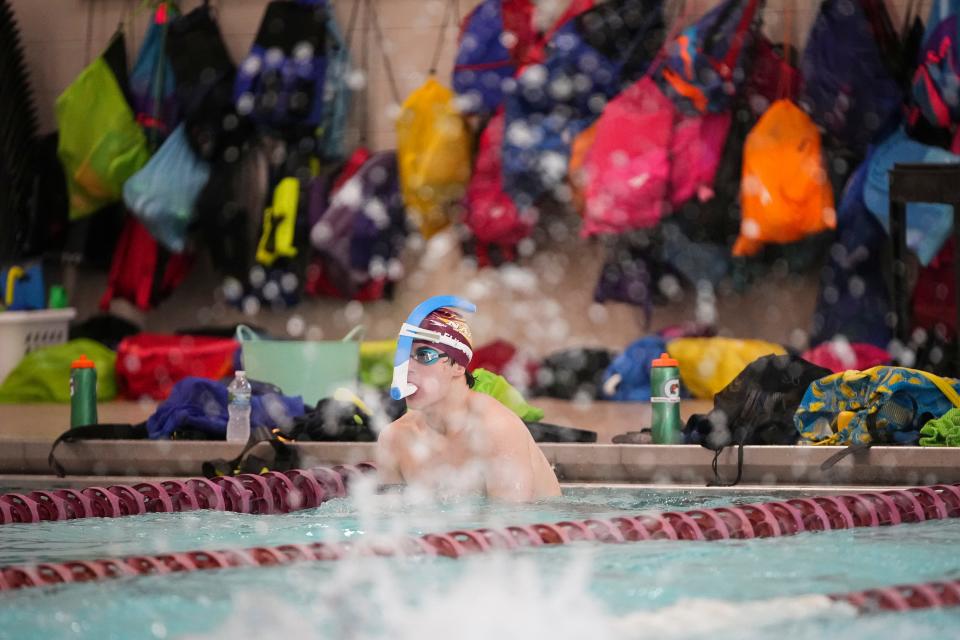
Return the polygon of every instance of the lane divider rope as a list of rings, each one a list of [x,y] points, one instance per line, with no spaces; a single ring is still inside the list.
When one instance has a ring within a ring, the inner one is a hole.
[[[491,551],[588,541],[620,543],[662,539],[696,541],[782,537],[803,532],[873,527],[960,517],[960,485],[937,484],[931,486],[834,496],[822,496],[677,512],[654,513],[599,519],[454,531],[380,542],[291,544],[241,549],[205,550],[19,566],[0,567],[0,591],[74,582],[89,582],[136,575],[289,564],[299,562],[338,560],[352,553],[383,556],[442,556],[452,558]],[[256,480],[235,478],[223,485],[250,487],[250,513],[272,513],[290,507],[289,498],[282,497],[289,487],[321,486],[321,479],[341,478],[348,481],[352,474],[372,469],[371,464],[363,467],[338,467],[328,473],[315,470],[286,472],[287,484],[260,476]],[[889,603],[934,602],[951,603],[958,592],[955,587],[923,588],[904,591],[865,592],[852,598],[857,602],[894,606]],[[189,493],[187,481],[173,485],[161,482],[155,486],[154,504],[162,504],[160,486],[173,504],[203,509],[196,489]],[[215,490],[202,495],[203,505],[217,504]],[[299,495],[320,495],[316,489],[298,489]],[[300,497],[301,509],[319,498]],[[224,505],[237,506],[231,493],[230,502],[224,497]],[[124,504],[120,495],[111,492],[117,504]],[[114,504],[104,495],[103,504]],[[314,484],[301,479],[312,476]]]
[[[0,495],[0,524],[22,524],[96,517],[119,517],[149,513],[181,512],[205,509],[252,514],[276,514],[317,507],[327,500],[345,496],[349,479],[356,474],[374,472],[374,466],[367,463],[356,465],[338,465],[331,468],[320,467],[259,474],[243,474],[210,479],[198,477],[181,480],[168,480],[144,482],[133,485],[120,485],[4,494]]]

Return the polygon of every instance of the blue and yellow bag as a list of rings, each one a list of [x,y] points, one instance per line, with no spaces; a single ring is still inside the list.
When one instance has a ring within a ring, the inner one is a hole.
[[[952,408],[960,406],[960,380],[945,378],[923,371],[899,367],[880,366],[862,371],[847,371],[821,378],[810,385],[794,417],[794,421],[803,441],[816,445],[858,445],[881,444],[915,445],[919,439],[920,430],[930,419],[940,417]]]

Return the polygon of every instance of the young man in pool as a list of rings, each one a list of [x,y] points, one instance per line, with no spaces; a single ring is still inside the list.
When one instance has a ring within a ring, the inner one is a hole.
[[[463,318],[453,307],[474,311],[473,304],[451,296],[440,296],[420,304],[402,328],[395,363],[393,398],[406,398],[407,412],[380,432],[377,449],[378,472],[382,484],[403,484],[422,487],[443,495],[478,494],[507,501],[527,501],[560,495],[559,483],[551,467],[520,418],[492,397],[471,390],[472,377],[466,370],[472,357],[471,332]]]

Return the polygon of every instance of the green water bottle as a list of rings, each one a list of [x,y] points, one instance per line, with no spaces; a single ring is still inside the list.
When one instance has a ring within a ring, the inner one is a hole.
[[[652,439],[654,444],[682,444],[680,409],[679,363],[670,357],[668,353],[663,353],[660,358],[652,361],[651,368]]]
[[[98,420],[97,411],[97,374],[94,362],[82,354],[79,359],[73,361],[71,368],[70,385],[71,407],[71,428],[81,426],[97,424]]]

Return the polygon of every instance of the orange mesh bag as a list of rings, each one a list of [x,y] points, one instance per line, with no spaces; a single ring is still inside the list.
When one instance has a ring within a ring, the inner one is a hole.
[[[782,99],[775,102],[764,114],[747,137],[744,147],[741,186],[742,217],[740,234],[733,248],[734,256],[755,255],[765,243],[791,243],[837,225],[832,191],[822,159],[820,135],[813,121],[790,100]]]

